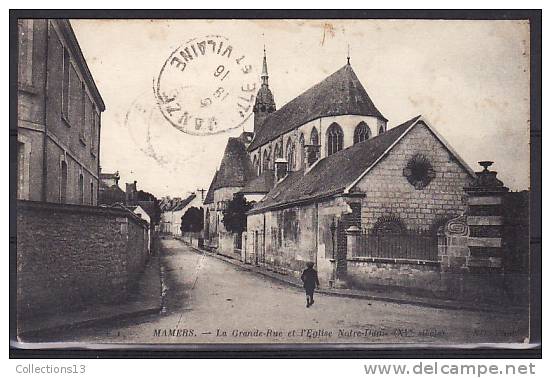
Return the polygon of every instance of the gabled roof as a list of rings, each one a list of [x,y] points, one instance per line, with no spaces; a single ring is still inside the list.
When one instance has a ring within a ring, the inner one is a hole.
[[[214,188],[218,173],[218,171],[216,171],[214,175],[210,185],[208,189],[207,193],[203,202],[205,205],[210,204],[214,202]]]
[[[137,205],[139,206],[149,215],[150,219],[153,219],[155,214],[155,205],[153,201],[137,201]]]
[[[161,203],[160,206],[162,211],[165,212],[169,212],[177,211],[181,210],[187,206],[196,198],[196,194],[192,193],[185,198],[184,199],[178,198],[180,197],[167,200],[169,202]],[[138,203],[142,204],[141,203],[140,200]]]
[[[250,212],[254,213],[271,208],[280,207],[303,202],[318,198],[323,198],[337,194],[350,192],[360,179],[382,159],[422,118],[418,116],[371,139],[356,144],[318,161],[306,173],[302,170],[290,173],[269,192]],[[423,119],[423,122],[457,159],[472,176],[472,171],[447,143]]]
[[[219,170],[214,185],[214,189],[230,187],[244,187],[247,182],[255,177],[255,172],[246,149],[246,147],[241,138],[229,138],[226,146]]]
[[[349,115],[357,115],[374,116],[386,120],[375,106],[350,65],[346,65],[319,83],[310,88],[275,112],[271,113],[267,116],[248,149],[251,151],[289,131],[312,120],[322,117],[351,114]]]
[[[264,170],[260,175],[250,180],[240,192],[244,194],[264,194],[269,192],[273,188],[275,175],[273,170]]]
[[[196,195],[197,194],[193,193],[186,198],[180,201],[173,207],[172,211],[178,211],[183,209],[187,206],[196,198]]]

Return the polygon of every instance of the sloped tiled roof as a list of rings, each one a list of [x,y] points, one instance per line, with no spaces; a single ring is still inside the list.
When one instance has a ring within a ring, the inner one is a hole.
[[[229,138],[226,146],[218,174],[216,176],[216,180],[214,185],[214,189],[229,187],[243,187],[247,182],[255,177],[255,172],[246,149],[246,147],[241,138]]]
[[[137,205],[138,205],[148,214],[151,219],[154,219],[155,217],[155,205],[153,201],[137,201]]]
[[[164,197],[159,202],[159,206],[162,211],[164,211],[170,206],[171,200],[170,198]]]
[[[274,184],[274,178],[275,178],[273,170],[264,170],[260,175],[250,180],[240,192],[244,194],[263,193],[267,193],[273,188]]]
[[[287,177],[275,186],[251,211],[253,213],[270,208],[340,193],[351,184],[369,167],[396,141],[415,123],[419,120],[420,116],[416,117],[373,138],[356,144],[318,161],[305,175],[304,170],[289,173]]]
[[[178,211],[183,209],[192,201],[196,198],[196,194],[194,193],[193,193],[186,198],[178,202],[172,209],[172,211]]]
[[[357,115],[374,116],[386,120],[375,106],[350,65],[346,65],[319,83],[310,88],[275,112],[271,113],[267,116],[248,149],[251,151],[287,132],[312,120],[322,117],[341,115]]]
[[[203,203],[206,205],[214,202],[214,188],[216,180],[218,173],[218,171],[216,171],[209,187]]]

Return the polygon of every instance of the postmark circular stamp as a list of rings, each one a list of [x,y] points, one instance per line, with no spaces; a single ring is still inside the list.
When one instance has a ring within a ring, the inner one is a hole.
[[[252,65],[247,57],[233,45],[228,38],[218,35],[209,35],[191,39],[173,51],[163,65],[158,76],[153,83],[156,100],[163,117],[174,127],[183,132],[194,135],[206,135],[219,133],[242,126],[251,116],[258,87],[255,78]]]

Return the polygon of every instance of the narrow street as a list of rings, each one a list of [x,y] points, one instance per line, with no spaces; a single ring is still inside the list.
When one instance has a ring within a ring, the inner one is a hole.
[[[324,295],[317,295],[315,305],[310,308],[305,308],[305,297],[301,290],[247,271],[228,263],[206,255],[201,255],[180,241],[172,239],[162,239],[161,262],[164,270],[167,289],[165,301],[166,312],[162,314],[67,331],[51,336],[51,340],[68,342],[115,343],[267,343],[273,342],[294,343],[405,343],[522,342],[526,334],[527,322],[526,315],[450,310]]]

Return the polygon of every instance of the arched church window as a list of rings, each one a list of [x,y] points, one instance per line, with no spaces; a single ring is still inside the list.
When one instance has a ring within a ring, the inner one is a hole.
[[[298,167],[302,167],[303,161],[304,163],[305,149],[305,141],[304,134],[301,133],[301,134],[299,138],[299,149],[297,152],[297,165]]]
[[[354,133],[354,141],[353,139],[354,144],[361,142],[370,138],[371,134],[370,130],[368,126],[365,122],[361,121],[356,127]]]
[[[319,145],[319,135],[317,129],[314,127],[311,132],[310,140],[310,144],[313,145]]]
[[[253,159],[253,166],[258,176],[260,173],[260,165],[258,160],[258,156],[256,154]]]
[[[343,149],[343,132],[341,127],[336,123],[332,123],[327,131],[327,156],[331,155]]]
[[[385,132],[384,127],[382,124],[379,128],[379,134],[381,134]]]
[[[289,170],[295,167],[295,146],[290,137],[287,142],[286,150],[287,152],[286,156]]]
[[[270,153],[268,149],[267,148],[264,152],[263,159],[263,170],[265,171],[269,169],[270,163]]]
[[[283,153],[282,148],[280,143],[277,143],[275,147],[275,150],[274,159],[281,158],[283,157]]]

